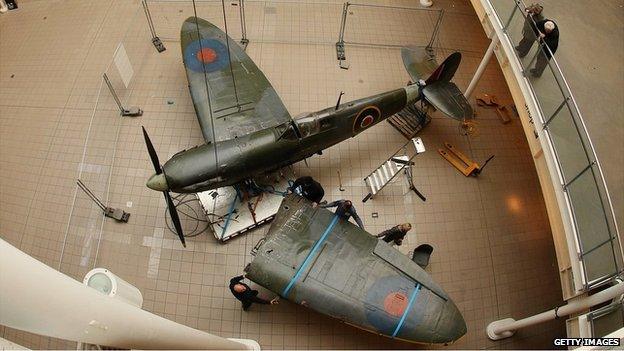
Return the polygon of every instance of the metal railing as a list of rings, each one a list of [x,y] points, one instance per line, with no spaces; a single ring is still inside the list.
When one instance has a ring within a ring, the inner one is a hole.
[[[550,150],[557,165],[560,190],[564,194],[566,203],[562,205],[568,208],[576,245],[576,249],[582,270],[582,284],[584,291],[605,283],[623,272],[622,251],[615,215],[601,168],[578,106],[554,54],[542,38],[533,36],[533,48],[526,55],[520,56],[517,49],[507,53],[508,56],[515,55],[521,66],[539,110],[539,120],[532,121],[545,137],[542,141],[543,151]],[[524,39],[526,44],[527,25],[531,23],[535,25],[531,16],[527,18],[526,5],[521,1],[482,0],[491,6],[507,40],[515,47]],[[530,68],[536,64],[547,62],[543,74]]]

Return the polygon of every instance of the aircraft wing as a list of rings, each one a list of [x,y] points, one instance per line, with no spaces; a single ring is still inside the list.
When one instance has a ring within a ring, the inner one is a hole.
[[[215,142],[227,140],[281,124],[292,119],[275,90],[262,72],[236,42],[228,37],[230,53],[227,49],[226,34],[208,21],[190,16],[184,23],[181,30],[181,41],[182,53],[192,99],[205,142]],[[230,69],[229,53],[231,55],[231,68],[235,77],[233,81]]]
[[[291,301],[365,330],[413,342],[430,343],[444,343],[454,341],[466,333],[465,323],[458,309],[443,290],[434,282],[428,274],[401,252],[349,222],[340,219],[324,208],[312,208],[311,203],[301,197],[291,194],[284,199],[264,241],[256,250],[254,259],[245,270],[249,279]]]

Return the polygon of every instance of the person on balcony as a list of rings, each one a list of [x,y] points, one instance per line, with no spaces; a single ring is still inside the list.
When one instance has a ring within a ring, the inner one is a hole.
[[[523,37],[519,43],[515,48],[518,52],[519,57],[523,58],[527,55],[537,38],[537,32],[536,23],[544,20],[543,11],[543,7],[538,4],[532,4],[525,9],[527,15],[525,19],[523,29],[522,31]]]
[[[534,77],[541,77],[542,74],[553,54],[554,55],[558,47],[559,37],[559,33],[558,28],[554,21],[547,19],[536,23],[539,36],[547,48],[542,46],[542,52],[538,54],[535,66],[530,72]]]

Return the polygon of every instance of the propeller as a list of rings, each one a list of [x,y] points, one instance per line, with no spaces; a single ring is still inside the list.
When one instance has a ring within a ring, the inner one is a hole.
[[[170,194],[168,190],[164,190],[163,194],[167,203],[167,208],[173,223],[178,236],[183,246],[186,248],[185,237],[184,237],[181,224],[180,219],[173,202]],[[154,168],[156,176],[163,173],[162,167],[159,162],[158,156],[148,135],[144,127],[142,125],[142,130],[148,152]]]

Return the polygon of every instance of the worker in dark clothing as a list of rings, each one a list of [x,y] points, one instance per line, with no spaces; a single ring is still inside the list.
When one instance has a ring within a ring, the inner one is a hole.
[[[537,38],[537,30],[535,24],[540,21],[544,20],[543,11],[543,7],[538,4],[532,4],[526,8],[527,18],[526,16],[522,31],[523,37],[519,43],[515,48],[518,51],[519,57],[523,58],[527,55]]]
[[[382,238],[385,242],[395,244],[399,247],[402,243],[403,239],[407,233],[412,227],[410,223],[403,223],[392,228],[384,231],[375,236],[378,238]]]
[[[553,54],[554,55],[558,47],[559,37],[559,33],[557,25],[551,20],[547,19],[536,23],[537,30],[539,31],[538,35],[543,41],[548,48],[543,47],[541,53],[537,57],[536,63],[534,68],[530,70],[531,74],[535,77],[541,77],[542,74]]]
[[[339,200],[320,206],[326,208],[336,207],[335,214],[339,216],[342,220],[348,221],[351,216],[360,228],[364,229],[364,226],[362,222],[350,200]]]
[[[319,183],[309,176],[304,176],[296,179],[290,189],[295,193],[313,202],[313,206],[318,205],[321,201],[324,195],[324,190],[320,183]]]
[[[257,290],[253,290],[246,284],[240,282],[244,277],[243,275],[232,278],[230,282],[229,288],[235,298],[242,302],[243,311],[247,311],[252,304],[252,303],[267,304],[278,304],[279,302],[277,297],[269,301],[261,298],[257,296],[259,292]]]

